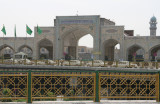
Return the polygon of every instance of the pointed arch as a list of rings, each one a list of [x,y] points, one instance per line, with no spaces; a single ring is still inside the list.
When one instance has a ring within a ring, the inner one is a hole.
[[[73,58],[71,59],[77,59],[78,57],[78,45],[79,39],[86,35],[90,34],[93,38],[94,41],[94,35],[92,34],[92,30],[91,32],[88,28],[77,27],[73,27],[75,28],[72,28],[62,34],[61,38],[60,42],[61,40],[62,46],[61,45],[62,49],[62,58],[66,58],[64,57],[69,56]]]
[[[48,45],[49,46],[53,46],[53,42],[50,40],[46,38],[43,38],[45,39],[41,39],[38,43],[38,46],[44,46]]]
[[[38,45],[38,54],[39,54],[39,58],[42,58],[41,56],[43,56],[43,58],[45,58],[45,59],[53,59],[53,42],[52,41],[46,38],[45,38],[39,41],[37,45]],[[42,50],[41,49],[44,48],[45,50],[47,50],[48,54],[47,55],[45,54],[43,52],[41,52]],[[45,57],[44,57],[45,56]]]
[[[18,48],[18,52],[20,52],[22,48],[26,48],[25,47],[29,49],[33,52],[33,50],[30,46],[26,45],[23,45]]]
[[[159,54],[157,53],[160,49],[160,44],[158,44],[154,46],[149,49],[149,56],[151,61],[155,61],[155,57]],[[159,57],[159,56],[158,55],[158,57]]]
[[[6,59],[7,57],[7,59],[13,57],[13,55],[15,51],[16,50],[12,49],[14,48],[9,45],[5,44],[3,45],[1,45],[0,48],[0,56],[2,56]],[[9,47],[9,49],[5,49],[8,47]],[[4,51],[3,52],[3,50],[4,50]]]
[[[102,45],[104,46],[102,46],[103,48],[102,55],[104,60],[109,61],[111,61],[118,60],[120,56],[119,53],[120,52],[118,48],[116,51],[115,47],[118,43],[120,48],[120,42],[115,39],[107,39],[109,40],[105,40]]]
[[[127,48],[127,57],[128,61],[135,61],[133,60],[139,61],[143,61],[144,59],[145,49],[141,46],[137,44],[135,44],[131,45],[131,46]]]
[[[8,47],[12,49],[14,52],[14,48],[9,45],[5,44],[0,46],[0,51],[5,48]]]

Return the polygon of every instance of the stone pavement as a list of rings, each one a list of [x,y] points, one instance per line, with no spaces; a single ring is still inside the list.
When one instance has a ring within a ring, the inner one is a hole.
[[[160,104],[160,102],[156,102],[155,100],[102,100],[102,101],[98,103],[99,102],[87,101],[33,101],[33,103],[31,104]],[[28,103],[22,102],[0,102],[0,104],[26,104]]]

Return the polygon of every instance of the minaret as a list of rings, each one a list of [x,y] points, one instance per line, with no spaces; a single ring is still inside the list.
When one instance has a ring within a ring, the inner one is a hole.
[[[156,32],[157,26],[156,28],[157,20],[155,16],[153,16],[150,20],[150,36],[156,36]]]

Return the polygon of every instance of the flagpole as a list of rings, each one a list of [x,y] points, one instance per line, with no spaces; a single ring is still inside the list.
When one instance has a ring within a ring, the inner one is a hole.
[[[26,41],[25,46],[25,51],[24,49],[26,55],[27,53],[26,54],[27,42],[27,26],[26,29],[26,39],[25,43]]]
[[[15,24],[15,28],[14,32],[15,30],[14,36],[15,34],[14,43],[14,55],[16,53],[15,46],[16,42],[15,44],[16,36],[16,26]],[[13,57],[14,59],[14,56]]]
[[[4,32],[3,34],[3,49],[2,53],[3,51],[2,56],[2,65],[4,61]]]

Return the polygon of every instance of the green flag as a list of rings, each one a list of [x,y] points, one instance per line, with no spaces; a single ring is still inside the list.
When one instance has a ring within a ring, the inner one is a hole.
[[[32,30],[27,26],[29,25],[26,25],[26,31],[30,36],[32,34]]]
[[[15,24],[15,28],[14,33],[16,39],[16,26]]]
[[[42,33],[42,29],[41,31],[40,26],[39,28],[37,24],[37,33],[40,35]]]
[[[6,32],[4,24],[3,27],[1,31],[6,35]]]

